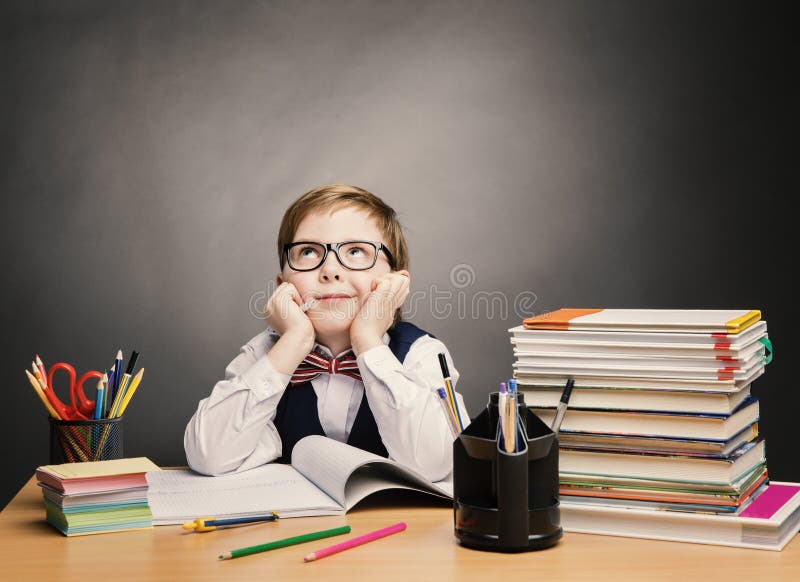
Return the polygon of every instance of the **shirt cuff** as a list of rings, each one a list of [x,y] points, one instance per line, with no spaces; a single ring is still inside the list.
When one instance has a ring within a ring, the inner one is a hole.
[[[274,395],[285,389],[291,379],[291,375],[278,372],[273,366],[266,353],[258,358],[255,363],[247,370],[241,374],[241,379],[255,394],[258,400],[261,401]]]

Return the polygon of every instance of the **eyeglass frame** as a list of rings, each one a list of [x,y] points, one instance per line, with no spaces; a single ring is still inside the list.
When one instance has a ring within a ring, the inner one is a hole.
[[[386,245],[382,243],[378,242],[362,240],[352,240],[335,243],[324,243],[316,241],[298,241],[284,244],[283,249],[283,254],[290,269],[299,272],[308,272],[313,271],[321,267],[327,258],[329,251],[333,252],[341,266],[349,270],[356,271],[365,271],[373,268],[377,263],[378,257],[378,253],[382,250],[386,256],[392,270],[396,269],[396,261]],[[343,262],[339,254],[339,248],[343,245],[352,244],[355,243],[363,243],[368,244],[374,247],[375,251],[374,259],[372,265],[363,268],[355,269],[348,266]],[[305,269],[299,269],[294,267],[291,263],[289,252],[291,248],[304,244],[309,244],[318,245],[324,248],[324,253],[318,265],[313,268]]]

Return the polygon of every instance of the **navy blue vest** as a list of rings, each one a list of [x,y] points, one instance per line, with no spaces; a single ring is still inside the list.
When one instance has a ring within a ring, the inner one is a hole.
[[[281,463],[290,463],[292,450],[297,442],[305,436],[314,435],[325,435],[318,416],[317,397],[310,381],[296,386],[288,385],[278,405],[274,422],[282,441],[282,456],[276,460]],[[355,420],[347,441],[351,445],[384,457],[388,457],[388,453],[381,439],[376,422],[364,394],[361,401]],[[430,334],[410,323],[401,321],[387,332],[390,338],[388,346],[399,361],[403,362],[411,346],[419,337]]]

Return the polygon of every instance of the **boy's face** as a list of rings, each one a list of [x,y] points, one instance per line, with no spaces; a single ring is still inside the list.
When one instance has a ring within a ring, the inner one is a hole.
[[[380,276],[392,271],[387,256],[379,250],[376,264],[370,270],[356,271],[347,269],[339,261],[333,252],[329,251],[322,265],[313,271],[295,271],[286,263],[277,279],[279,285],[285,281],[294,285],[305,303],[317,299],[307,313],[318,335],[318,340],[333,336],[349,335],[349,329],[363,302],[372,290],[372,282]],[[300,221],[292,242],[301,241],[331,243],[357,240],[386,243],[376,222],[365,210],[351,206],[342,206],[327,210],[312,211]]]

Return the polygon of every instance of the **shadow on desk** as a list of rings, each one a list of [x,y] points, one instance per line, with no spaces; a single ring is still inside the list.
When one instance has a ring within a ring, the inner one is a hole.
[[[452,500],[410,490],[396,489],[375,492],[355,505],[347,514],[351,514],[372,509],[400,508],[404,507],[411,508],[439,508],[452,510],[453,505]]]

